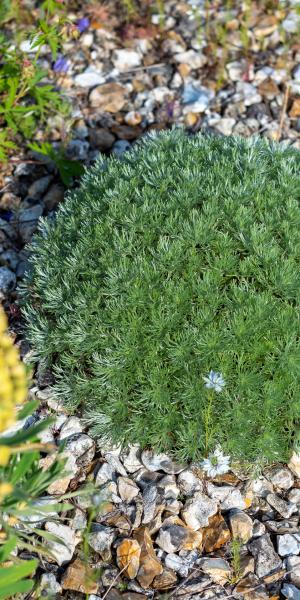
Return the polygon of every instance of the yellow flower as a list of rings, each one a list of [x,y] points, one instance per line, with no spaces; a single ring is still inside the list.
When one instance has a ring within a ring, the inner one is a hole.
[[[12,492],[13,491],[13,487],[11,483],[1,483],[0,486],[0,500],[1,502],[4,498],[6,496]]]
[[[10,455],[10,448],[7,446],[0,445],[0,466],[5,466],[8,462]]]

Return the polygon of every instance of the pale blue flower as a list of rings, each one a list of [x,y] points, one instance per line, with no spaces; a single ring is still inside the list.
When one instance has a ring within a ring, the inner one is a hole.
[[[222,373],[214,372],[212,369],[209,373],[208,377],[202,377],[205,382],[205,387],[209,389],[212,389],[218,393],[222,391],[226,383],[223,377]]]
[[[228,472],[230,467],[230,456],[225,456],[222,451],[220,447],[217,447],[213,453],[209,454],[208,458],[204,459],[201,464],[202,469],[206,472],[209,477],[214,477]]]

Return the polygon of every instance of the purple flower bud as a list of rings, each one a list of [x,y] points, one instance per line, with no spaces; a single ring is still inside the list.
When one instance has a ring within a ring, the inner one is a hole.
[[[61,56],[54,62],[53,67],[54,72],[59,73],[65,73],[68,71],[69,67],[69,63],[67,59],[65,57]]]
[[[84,17],[80,19],[77,22],[76,26],[80,33],[82,33],[88,28],[90,24],[90,20],[86,17]]]

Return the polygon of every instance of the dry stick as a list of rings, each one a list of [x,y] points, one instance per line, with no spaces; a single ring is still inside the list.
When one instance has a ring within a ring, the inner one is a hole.
[[[288,100],[289,99],[290,87],[291,86],[287,85],[285,91],[284,99],[282,109],[278,132],[277,137],[277,141],[280,141],[280,139],[282,135],[282,133],[284,121],[286,115]]]

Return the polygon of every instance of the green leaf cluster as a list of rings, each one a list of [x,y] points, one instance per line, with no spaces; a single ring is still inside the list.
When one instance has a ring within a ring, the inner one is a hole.
[[[70,193],[65,204],[59,209],[55,224],[44,221],[34,242],[31,271],[27,278],[24,300],[29,334],[36,356],[52,366],[56,375],[56,392],[71,410],[81,410],[99,438],[127,444],[135,442],[171,453],[183,460],[200,458],[205,453],[205,440],[209,439],[211,449],[219,442],[225,452],[240,460],[286,460],[298,435],[300,412],[300,179],[300,155],[297,150],[263,140],[218,137],[201,135],[188,137],[183,131],[176,130],[146,137],[121,160],[101,158],[83,177],[80,188]],[[206,389],[202,378],[212,369],[223,374],[227,386],[218,394]]]

